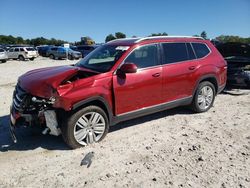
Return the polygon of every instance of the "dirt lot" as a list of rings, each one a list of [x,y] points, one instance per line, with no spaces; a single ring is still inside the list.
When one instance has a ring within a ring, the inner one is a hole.
[[[195,114],[187,109],[179,108],[155,114],[123,123],[111,128],[110,132],[102,142],[78,150],[68,150],[61,137],[45,136],[27,129],[18,129],[17,134],[20,141],[15,145],[11,145],[8,129],[8,116],[12,93],[18,76],[31,69],[47,66],[70,64],[75,61],[55,60],[55,61],[44,58],[38,58],[34,62],[28,61],[24,62],[10,61],[0,65],[0,187],[130,187],[246,187],[250,187],[250,94],[235,96],[223,94],[218,95],[213,108],[208,113]],[[86,154],[93,151],[94,157],[90,167],[80,166],[81,161]]]

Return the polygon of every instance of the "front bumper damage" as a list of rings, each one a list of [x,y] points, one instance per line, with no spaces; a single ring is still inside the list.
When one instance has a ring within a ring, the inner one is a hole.
[[[14,143],[17,143],[17,138],[15,133],[15,129],[16,127],[25,126],[40,126],[44,129],[43,134],[49,134],[57,136],[61,135],[61,131],[58,124],[57,117],[56,109],[53,109],[52,104],[53,104],[53,100],[48,100],[39,98],[32,96],[26,92],[18,85],[17,85],[15,90],[13,94],[13,103],[10,109],[10,120],[9,124],[10,134],[12,139]]]

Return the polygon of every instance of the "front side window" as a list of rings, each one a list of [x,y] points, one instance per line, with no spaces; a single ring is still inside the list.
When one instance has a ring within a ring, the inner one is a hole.
[[[210,53],[210,51],[206,45],[201,43],[192,43],[193,48],[197,57],[197,58],[201,58],[204,57]]]
[[[129,46],[108,45],[107,45],[104,45],[97,48],[84,58],[78,63],[75,65],[77,66],[93,70],[99,72],[106,72],[110,70],[117,61],[124,53],[129,47]]]
[[[143,46],[136,49],[126,58],[125,63],[132,63],[136,64],[138,68],[144,68],[158,65],[157,47],[157,45],[146,45],[148,46]]]
[[[189,55],[187,51],[187,48],[185,43],[163,43],[162,46],[163,46],[163,50],[165,58],[165,61],[162,63],[166,64],[178,62],[185,61],[189,60]]]

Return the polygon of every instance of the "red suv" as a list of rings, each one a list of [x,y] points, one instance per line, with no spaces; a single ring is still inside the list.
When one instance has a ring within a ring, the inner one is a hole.
[[[16,141],[14,127],[19,125],[44,126],[44,134],[49,133],[53,135],[62,135],[66,143],[72,148],[83,146],[102,140],[108,132],[110,126],[119,122],[179,106],[190,105],[195,112],[206,112],[213,104],[215,95],[223,90],[226,82],[227,66],[222,56],[210,42],[201,38],[193,37],[167,37],[155,37],[124,39],[115,40],[99,47],[75,65],[44,68],[30,71],[19,77],[13,97],[10,126],[12,138]]]

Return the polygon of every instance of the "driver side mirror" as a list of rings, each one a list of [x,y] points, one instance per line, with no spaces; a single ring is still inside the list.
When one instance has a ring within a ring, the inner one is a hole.
[[[125,63],[120,67],[120,71],[124,73],[136,73],[137,71],[137,66],[133,63]]]

